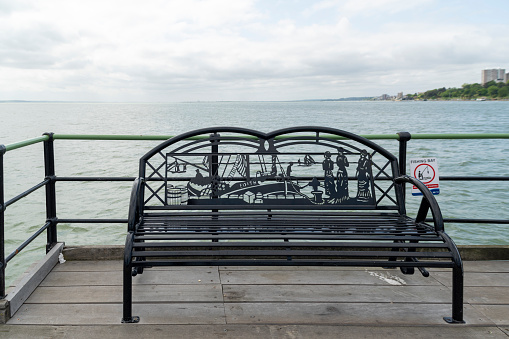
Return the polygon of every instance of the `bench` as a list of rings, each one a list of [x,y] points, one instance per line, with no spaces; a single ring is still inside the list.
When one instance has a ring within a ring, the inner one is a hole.
[[[300,127],[283,129],[270,133],[232,127],[220,127],[196,130],[171,138],[151,150],[140,159],[139,176],[134,182],[130,201],[123,273],[123,323],[139,322],[139,316],[132,316],[132,278],[147,268],[162,266],[218,266],[349,266],[399,268],[405,274],[413,274],[416,267],[424,276],[430,275],[426,268],[452,268],[452,316],[443,318],[450,323],[463,323],[463,266],[457,247],[445,232],[441,212],[434,197],[424,184],[412,177],[400,174],[397,158],[379,145],[360,136],[341,130],[319,127]],[[408,216],[405,206],[405,184],[415,185],[424,195],[414,218]],[[432,222],[425,222],[429,212]]]

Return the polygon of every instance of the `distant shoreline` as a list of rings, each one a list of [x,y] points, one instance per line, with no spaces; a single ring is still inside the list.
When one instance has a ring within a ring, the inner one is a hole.
[[[354,97],[352,98],[326,99],[313,99],[291,100],[266,100],[268,101],[254,100],[239,101],[233,100],[203,101],[190,101],[168,102],[147,102],[105,101],[56,101],[34,100],[35,101],[27,100],[0,100],[0,104],[16,104],[39,103],[52,103],[57,104],[61,103],[66,104],[148,104],[193,103],[209,103],[232,102],[264,102],[268,103],[273,102],[424,102],[428,101],[433,102],[441,101],[462,102],[480,101],[475,99],[430,99],[424,100],[420,99],[412,100],[380,100],[375,97]],[[509,99],[486,98],[484,101],[489,102],[504,101],[505,102],[509,101]]]

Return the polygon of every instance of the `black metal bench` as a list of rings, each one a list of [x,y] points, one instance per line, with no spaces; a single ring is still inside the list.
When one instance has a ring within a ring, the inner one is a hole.
[[[414,178],[400,174],[397,158],[380,146],[360,136],[336,129],[317,127],[300,127],[279,130],[268,134],[247,129],[223,127],[197,130],[171,138],[153,149],[140,159],[139,177],[135,180],[131,197],[124,263],[123,322],[138,322],[140,317],[132,316],[132,277],[149,267],[186,265],[319,266],[351,266],[399,268],[406,274],[412,274],[417,267],[425,277],[429,275],[425,267],[452,268],[452,317],[443,317],[448,322],[463,323],[463,267],[457,247],[446,233],[438,204],[426,186]],[[404,201],[405,182],[417,186],[424,195],[415,219],[407,216]],[[431,210],[433,224],[424,221]]]

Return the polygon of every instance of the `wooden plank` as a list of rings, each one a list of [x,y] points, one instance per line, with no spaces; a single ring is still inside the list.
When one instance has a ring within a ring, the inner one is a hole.
[[[489,260],[483,261],[463,261],[463,267],[465,272],[508,272],[509,266],[509,261]],[[430,268],[429,271],[431,272],[436,271],[451,272],[451,268]]]
[[[502,326],[506,327],[506,331],[509,326],[509,305],[475,305],[474,307],[480,312],[487,317],[492,321],[498,326]]]
[[[463,261],[464,266],[464,270],[472,273],[475,272],[483,272],[485,273],[490,272],[494,273],[496,272],[501,273],[506,272],[504,273],[509,273],[509,260],[493,260],[489,261]]]
[[[361,324],[395,326],[408,324],[431,325],[445,325],[442,316],[451,316],[451,305],[444,304],[386,303],[225,303],[226,321],[231,324],[236,323],[241,324],[257,323],[274,324],[344,324],[357,325]],[[485,316],[471,306],[465,305],[465,319],[469,325],[479,325],[490,326],[495,325]]]
[[[122,316],[122,304],[56,304],[48,306],[47,304],[26,304],[19,309],[15,316],[8,321],[8,325],[41,325],[45,324],[54,325],[105,325],[120,324]],[[225,324],[225,320],[224,307],[222,303],[173,303],[141,304],[135,303],[133,306],[133,314],[141,316],[140,324]]]
[[[509,287],[485,287],[487,286],[479,287],[470,287],[465,287],[464,298],[465,302],[472,304],[509,304]]]
[[[363,267],[357,267],[325,266],[219,266],[219,271],[333,271],[337,272],[346,271],[364,271],[367,269],[374,271],[386,271],[390,272],[395,271],[400,271],[396,268],[391,268],[387,269],[379,267],[371,267],[367,268]]]
[[[509,287],[509,273],[500,273],[478,272],[466,272],[464,275],[464,286],[470,286],[505,287]],[[452,274],[444,272],[438,272],[433,276],[443,284],[447,286],[452,286]]]
[[[72,261],[66,260],[66,263],[56,265],[52,272],[80,272],[78,271],[87,272],[101,272],[116,271],[121,272],[123,268],[123,262],[121,261],[108,260],[100,261]]]
[[[387,326],[416,324],[423,325],[445,325],[441,317],[450,315],[450,305],[442,304],[388,303],[226,303],[223,308],[223,303],[168,303],[146,304],[134,303],[133,314],[142,316],[140,324],[211,324],[226,323],[251,324],[255,323],[270,324],[350,324],[387,325]],[[58,304],[49,306],[46,304],[25,304],[7,324],[91,325],[104,325],[117,324],[121,317],[121,304]],[[497,309],[493,306],[481,308],[482,313],[467,305],[465,309],[465,318],[468,324],[489,326],[493,325],[492,319],[499,324],[507,324],[507,305]]]
[[[362,267],[336,267],[292,266],[235,266],[219,266],[219,270],[242,271],[262,270],[269,271],[267,270],[282,271],[304,270],[311,271],[340,271],[349,270],[362,271],[366,269]],[[509,273],[509,260],[506,261],[502,260],[487,260],[485,261],[464,261],[464,270],[470,272],[478,272]],[[433,272],[451,272],[451,268],[430,268],[428,269],[433,275]],[[385,271],[399,271],[399,269],[387,269],[375,267],[368,267],[370,271],[378,270]]]
[[[329,285],[333,284],[376,285],[422,285],[426,286],[433,285],[440,285],[440,283],[431,277],[425,278],[421,274],[417,273],[413,275],[404,275],[398,270],[393,270],[383,271],[366,269],[362,271],[323,271],[312,274],[307,270],[281,271],[265,271],[261,270],[251,271],[220,271],[221,281],[224,284],[296,284],[300,285],[307,284],[324,284]]]
[[[87,272],[62,272],[54,271],[56,272],[51,272],[41,284],[40,286],[68,286],[95,285],[93,286],[102,285],[122,286],[122,277],[120,272],[93,272],[95,273]]]
[[[143,274],[133,277],[133,284],[187,284],[210,283],[219,283],[219,276],[218,271],[207,267],[202,267],[199,269],[195,269],[183,271],[157,270],[146,269]],[[57,286],[106,285],[123,286],[122,273],[118,271],[108,272],[96,272],[91,274],[90,272],[68,272],[54,271],[41,283],[41,286]]]
[[[97,261],[67,261],[63,264],[56,265],[53,270],[58,272],[71,271],[88,271],[92,272],[99,271],[121,271],[123,267],[123,262],[118,260],[101,260]],[[363,271],[367,268],[359,267],[325,267],[303,266],[218,266],[206,266],[209,268],[215,268],[220,270],[239,271],[246,271],[260,270],[267,271],[271,270],[278,271],[291,271],[295,270],[318,271],[343,271],[348,270],[359,271]],[[509,261],[464,261],[464,270],[470,272],[478,272],[509,273]],[[185,271],[197,268],[193,266],[175,266],[171,267],[154,267],[149,270],[173,270],[177,271],[185,270]],[[451,268],[429,268],[429,272],[451,272]],[[371,272],[377,270],[390,272],[395,271],[399,271],[399,269],[388,269],[374,267],[368,268]]]
[[[215,284],[220,283],[219,273],[217,269],[206,267],[200,267],[190,270],[155,270],[149,269],[144,271],[144,273],[133,278],[133,284],[196,284],[200,283],[202,284],[209,283]]]
[[[500,330],[504,332],[507,337],[509,337],[509,326],[503,326],[505,327],[500,327]]]
[[[223,300],[221,285],[217,284],[197,284],[189,285],[180,284],[176,285],[155,285],[151,286],[143,285],[133,285],[133,302],[151,302],[155,303],[162,302],[218,302]],[[26,303],[50,304],[65,303],[122,303],[122,286],[59,286],[57,287],[39,287],[28,299]]]
[[[63,264],[56,265],[53,271],[58,272],[105,272],[115,271],[122,272],[123,268],[123,261],[115,260],[103,260],[93,261],[67,261]],[[171,267],[153,267],[148,269],[147,271],[157,270],[174,271],[187,271],[209,269],[213,269],[217,270],[217,266],[173,266]]]
[[[337,285],[223,285],[224,302],[336,302],[375,302],[379,303],[402,302],[427,303],[443,303],[449,301],[451,297],[451,293],[450,289],[442,286],[383,286],[361,285],[345,285],[341,286]]]
[[[10,310],[10,316],[12,317],[23,304],[24,302],[47,276],[58,261],[58,257],[63,248],[63,243],[56,244],[51,251],[47,253],[45,257],[35,265],[27,275],[21,279],[13,291],[9,292],[5,299],[9,302]]]
[[[446,338],[476,339],[481,338],[508,339],[502,330],[496,327],[478,326],[473,327],[461,326],[361,326],[325,325],[262,325],[258,324],[194,325],[138,325],[132,326],[120,324],[121,325],[81,326],[67,326],[35,325],[27,326],[5,325],[0,328],[0,337],[13,339],[38,338],[71,338],[75,339],[108,338],[113,339],[136,338],[167,339],[171,333],[171,339],[192,338],[210,339],[223,338],[227,339],[234,338],[250,339],[269,338],[312,338],[316,339],[327,338],[403,338],[424,339],[441,337]]]

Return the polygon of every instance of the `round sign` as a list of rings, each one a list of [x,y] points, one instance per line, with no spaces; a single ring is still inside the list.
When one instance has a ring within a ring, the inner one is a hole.
[[[428,184],[434,180],[436,174],[434,168],[430,165],[425,163],[417,166],[414,170],[414,177],[418,179],[424,183],[424,184]]]

